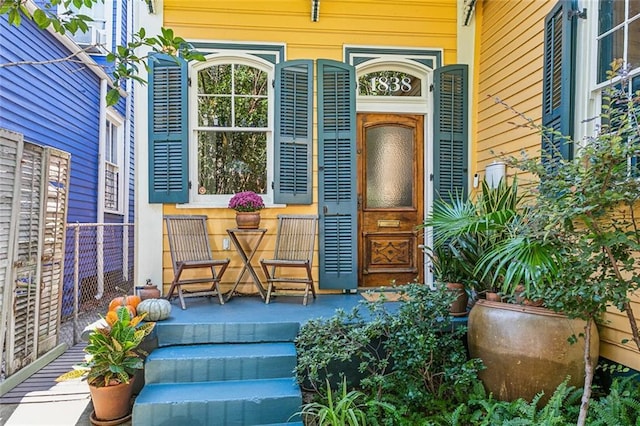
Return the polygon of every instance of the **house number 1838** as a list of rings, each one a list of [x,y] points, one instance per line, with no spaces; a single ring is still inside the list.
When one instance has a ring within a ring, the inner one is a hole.
[[[391,94],[399,92],[410,92],[412,88],[411,81],[410,77],[405,77],[401,78],[397,77],[372,77],[370,80],[370,87],[372,92],[381,92],[387,94]]]

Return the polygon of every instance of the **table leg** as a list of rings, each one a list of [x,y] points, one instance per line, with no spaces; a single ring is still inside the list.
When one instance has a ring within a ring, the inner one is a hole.
[[[262,299],[265,300],[266,296],[265,291],[251,263],[251,262],[265,234],[265,232],[260,233],[254,245],[250,249],[249,255],[243,248],[234,232],[227,231],[235,247],[237,252],[240,256],[243,263],[243,266],[232,288],[227,297],[227,301],[231,298],[234,292],[241,281],[246,271],[248,271]]]

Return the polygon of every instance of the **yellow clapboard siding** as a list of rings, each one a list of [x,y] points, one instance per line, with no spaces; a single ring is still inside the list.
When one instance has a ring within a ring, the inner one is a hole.
[[[601,340],[600,351],[600,357],[613,361],[628,367],[637,371],[640,371],[640,354],[636,351],[628,350],[625,346],[625,348],[605,342]]]
[[[388,2],[374,0],[360,1],[332,1],[321,5],[319,22],[310,22],[310,3],[297,1],[265,1],[257,2],[241,1],[231,2],[221,1],[193,2],[166,1],[164,7],[164,25],[173,28],[176,33],[185,38],[195,40],[245,41],[287,43],[287,59],[306,58],[325,58],[342,59],[342,45],[353,44],[376,46],[390,46],[440,48],[444,49],[446,61],[455,61],[456,37],[456,1],[410,1]]]
[[[544,16],[552,6],[552,2],[526,2],[522,1],[506,2],[489,0],[482,3],[482,27],[478,30],[481,38],[479,57],[480,70],[478,76],[478,102],[477,145],[479,150],[487,151],[492,149],[509,152],[525,147],[531,147],[539,144],[539,135],[530,133],[530,142],[523,141],[522,130],[509,123],[517,120],[516,114],[495,103],[489,96],[501,98],[510,106],[533,119],[538,119],[541,115],[543,20]],[[504,150],[501,146],[518,145]]]

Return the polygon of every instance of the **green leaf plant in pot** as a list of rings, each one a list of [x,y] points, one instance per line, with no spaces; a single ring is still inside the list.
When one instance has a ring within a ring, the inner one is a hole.
[[[80,378],[87,379],[93,403],[95,420],[100,421],[108,421],[126,418],[130,413],[134,376],[135,372],[143,368],[143,357],[148,354],[139,347],[144,338],[149,335],[155,326],[154,322],[142,322],[144,315],[140,315],[132,317],[127,309],[119,308],[117,312],[117,320],[110,326],[98,326],[89,334],[87,347],[83,350],[87,353],[85,361],[77,366],[71,371],[55,379],[61,381]]]
[[[467,315],[468,298],[468,287],[469,277],[468,270],[465,266],[463,260],[455,254],[455,248],[449,244],[441,244],[431,248],[429,247],[425,248],[425,253],[428,257],[430,262],[430,267],[433,274],[436,285],[443,285],[449,290],[457,295],[456,300],[451,304],[450,311],[451,315],[456,316],[463,316]]]
[[[469,197],[459,192],[450,195],[447,199],[441,198],[435,201],[432,210],[421,226],[430,230],[433,234],[433,247],[436,251],[445,246],[463,269],[475,295],[481,297],[488,297],[497,293],[501,284],[500,275],[494,265],[484,264],[484,270],[479,266],[490,250],[510,237],[507,225],[516,220],[518,207],[523,198],[519,193],[516,179],[510,186],[504,179],[494,188],[490,187],[486,181],[482,181],[482,191],[473,197]]]
[[[640,288],[640,203],[640,170],[638,166],[640,155],[640,92],[631,93],[629,77],[620,61],[612,63],[609,87],[604,89],[601,115],[590,122],[595,123],[593,135],[574,147],[574,157],[566,159],[555,148],[535,159],[526,155],[504,159],[508,165],[532,177],[536,192],[529,205],[526,226],[513,227],[511,241],[493,249],[494,261],[486,260],[483,265],[502,269],[504,283],[516,283],[519,277],[528,285],[527,292],[535,297],[543,297],[546,308],[584,321],[584,329],[576,331],[570,338],[582,347],[585,367],[582,401],[578,425],[584,425],[587,417],[596,360],[591,350],[597,322],[608,309],[618,310],[629,319],[629,334],[635,346],[629,350],[640,351],[640,336],[629,296]],[[537,244],[539,248],[553,248],[552,267],[542,266],[527,277],[513,259],[530,260],[533,264],[541,262],[528,252],[531,244]],[[550,148],[575,142],[553,130],[540,127],[522,114],[518,114],[531,129],[541,132]]]

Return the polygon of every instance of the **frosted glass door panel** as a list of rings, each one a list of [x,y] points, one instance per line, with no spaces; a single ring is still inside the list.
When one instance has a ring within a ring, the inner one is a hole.
[[[392,125],[382,125],[366,129],[365,139],[366,161],[366,203],[365,208],[398,208],[413,207],[414,169],[414,140],[413,129],[402,126]]]

